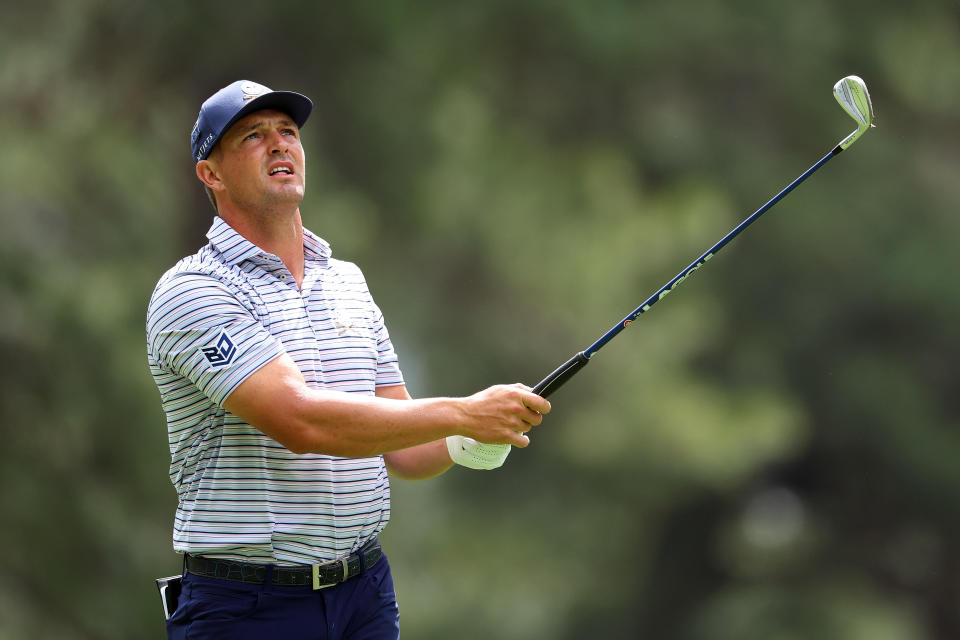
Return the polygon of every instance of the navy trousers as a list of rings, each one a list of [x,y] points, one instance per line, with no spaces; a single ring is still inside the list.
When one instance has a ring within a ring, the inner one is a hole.
[[[399,636],[398,608],[389,564],[385,555],[374,566],[363,573],[335,586],[315,591],[310,587],[279,586],[270,584],[249,584],[199,576],[188,573],[183,574],[182,590],[177,608],[166,624],[169,640],[191,640],[296,638],[300,640],[396,640]]]

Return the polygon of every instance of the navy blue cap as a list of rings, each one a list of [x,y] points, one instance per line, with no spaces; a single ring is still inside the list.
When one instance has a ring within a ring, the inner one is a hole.
[[[274,109],[288,114],[299,127],[303,127],[311,112],[313,104],[309,98],[298,93],[287,91],[275,91],[255,82],[244,80],[239,80],[218,91],[205,101],[201,107],[198,118],[191,133],[191,149],[195,162],[206,159],[223,134],[237,121],[249,113],[264,109]]]

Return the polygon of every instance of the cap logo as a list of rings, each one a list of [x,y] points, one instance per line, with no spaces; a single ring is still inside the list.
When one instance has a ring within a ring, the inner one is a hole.
[[[256,97],[270,92],[271,90],[265,86],[255,82],[249,81],[245,81],[239,86],[242,93],[242,99],[245,101],[252,99]]]
[[[198,163],[204,156],[208,148],[214,140],[214,134],[210,132],[199,147],[196,159]]]
[[[191,145],[197,144],[196,143],[199,138],[200,132],[200,127],[199,118],[198,118],[191,133]]]

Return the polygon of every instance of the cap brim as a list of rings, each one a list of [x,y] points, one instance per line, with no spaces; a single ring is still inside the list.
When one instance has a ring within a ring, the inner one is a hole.
[[[313,104],[310,99],[299,93],[288,91],[272,91],[252,99],[230,119],[218,134],[204,158],[208,157],[225,133],[238,121],[252,112],[268,109],[273,109],[289,114],[299,128],[303,127],[312,110]]]
[[[266,109],[275,109],[289,114],[299,127],[303,127],[312,110],[312,101],[304,95],[289,91],[272,91],[250,100],[229,122],[225,130],[231,126],[238,120],[251,112]]]

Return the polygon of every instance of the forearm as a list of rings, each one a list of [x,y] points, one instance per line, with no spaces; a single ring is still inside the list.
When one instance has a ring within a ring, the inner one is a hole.
[[[446,442],[441,439],[421,445],[384,454],[388,471],[392,477],[408,480],[422,480],[435,477],[447,471],[453,464],[448,452]]]
[[[453,463],[448,453],[445,439],[441,439],[408,448],[386,453],[384,457],[388,471],[392,477],[408,480],[422,480],[435,477],[443,473],[451,467]],[[378,386],[376,392],[377,397],[408,401],[412,399],[404,385]]]
[[[321,453],[345,457],[365,457],[397,451],[443,439],[447,436],[462,432],[466,422],[461,398],[435,398],[416,400],[405,400],[305,389],[295,401],[293,409],[287,417],[294,423],[284,425],[286,446],[297,453]]]
[[[282,354],[244,380],[224,401],[223,407],[295,453],[318,453],[346,457],[366,457],[400,450],[440,440],[451,435],[462,435],[487,443],[526,446],[530,441],[524,433],[542,420],[542,413],[549,411],[549,402],[518,385],[498,385],[464,398],[446,398],[410,399],[403,385],[378,388],[375,396],[309,388],[291,358]],[[442,458],[433,457],[429,467],[436,468]]]

